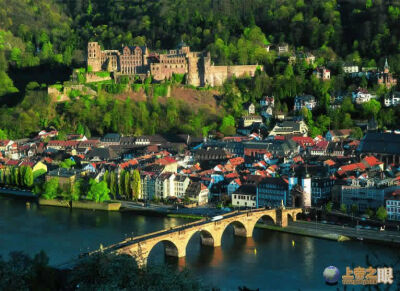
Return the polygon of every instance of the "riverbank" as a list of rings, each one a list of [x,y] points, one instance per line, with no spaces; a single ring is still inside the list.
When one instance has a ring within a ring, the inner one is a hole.
[[[351,240],[349,237],[343,236],[339,234],[319,231],[320,232],[315,232],[304,229],[295,229],[290,226],[288,226],[284,228],[279,226],[273,225],[263,224],[257,223],[255,227],[260,228],[276,231],[294,234],[299,235],[312,237],[330,240],[337,241],[342,241]]]
[[[41,206],[50,206],[68,208],[74,209],[73,208],[90,210],[113,211],[119,211],[121,204],[120,202],[108,202],[98,203],[91,201],[71,201],[52,199],[51,200],[47,199],[39,198],[37,203]]]
[[[37,197],[33,192],[26,190],[13,189],[5,188],[0,188],[0,194],[5,196],[12,197],[32,198],[37,198]]]

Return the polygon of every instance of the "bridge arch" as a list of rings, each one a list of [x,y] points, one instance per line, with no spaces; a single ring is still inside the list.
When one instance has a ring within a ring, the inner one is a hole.
[[[186,242],[186,246],[185,246],[186,248],[189,242],[193,237],[194,235],[199,234],[200,234],[200,239],[201,245],[214,247],[216,238],[215,237],[214,238],[215,234],[213,235],[209,230],[205,229],[199,229],[197,230],[192,232],[188,237],[187,241]]]
[[[146,265],[151,254],[155,247],[161,244],[162,244],[164,250],[164,254],[165,256],[178,257],[184,257],[186,254],[186,245],[183,246],[181,243],[173,241],[173,240],[162,238],[164,239],[156,240],[152,243],[146,246],[147,250],[147,256],[144,251],[143,254],[143,258],[140,258],[140,251],[138,257],[135,259],[138,261],[142,260],[144,265]]]
[[[235,237],[236,236],[240,236],[244,237],[251,236],[252,234],[248,229],[248,227],[242,221],[238,220],[236,220],[226,223],[221,232],[221,239],[223,234],[230,225],[234,226],[233,227]]]

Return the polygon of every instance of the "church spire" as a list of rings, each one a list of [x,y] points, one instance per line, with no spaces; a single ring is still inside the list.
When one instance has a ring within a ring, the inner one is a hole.
[[[389,67],[388,62],[386,57],[385,62],[384,69],[389,69]]]

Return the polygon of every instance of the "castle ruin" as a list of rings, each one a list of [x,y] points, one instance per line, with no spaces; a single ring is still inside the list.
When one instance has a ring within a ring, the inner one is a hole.
[[[106,71],[113,72],[115,76],[126,75],[130,76],[139,75],[151,75],[155,81],[161,81],[170,79],[173,74],[185,74],[187,84],[195,86],[221,86],[226,79],[233,77],[254,76],[256,70],[262,67],[255,65],[215,66],[211,61],[210,52],[192,52],[189,46],[182,43],[174,50],[170,50],[166,53],[159,54],[154,52],[150,52],[147,47],[132,47],[124,46],[122,51],[116,50],[102,50],[100,46],[97,42],[88,42],[87,66],[94,72]]]

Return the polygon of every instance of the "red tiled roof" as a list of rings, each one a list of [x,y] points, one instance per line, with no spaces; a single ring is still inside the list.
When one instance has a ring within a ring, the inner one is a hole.
[[[312,150],[316,151],[314,150],[326,150],[329,144],[329,142],[324,140],[319,141],[312,149]]]
[[[0,146],[6,146],[10,141],[11,140],[0,140]]]
[[[35,163],[31,161],[24,161],[19,165],[22,166],[28,166],[32,168],[34,167]]]
[[[15,166],[19,165],[20,161],[18,160],[8,160],[5,164],[9,166]]]
[[[228,160],[230,161],[228,161],[231,165],[235,167],[243,163],[244,163],[244,158],[242,157],[238,157],[234,158]]]
[[[325,161],[324,160],[324,164],[330,166],[332,166],[336,164],[333,160],[329,159]]]
[[[373,156],[369,156],[365,157],[362,161],[367,167],[370,166],[368,167],[373,167],[378,165],[383,164],[382,162],[375,157]]]
[[[233,172],[233,173],[226,174],[224,177],[227,179],[230,179],[239,177],[239,176],[237,172]]]
[[[167,165],[172,164],[177,162],[174,158],[170,157],[166,157],[159,159],[155,161],[155,164],[163,165]]]
[[[69,140],[71,141],[56,140],[52,140],[48,142],[48,146],[52,146],[67,147],[75,147],[80,143],[79,141]]]
[[[365,165],[362,163],[354,163],[352,164],[341,166],[337,172],[340,175],[342,175],[347,172],[358,170],[364,171],[365,169]]]

